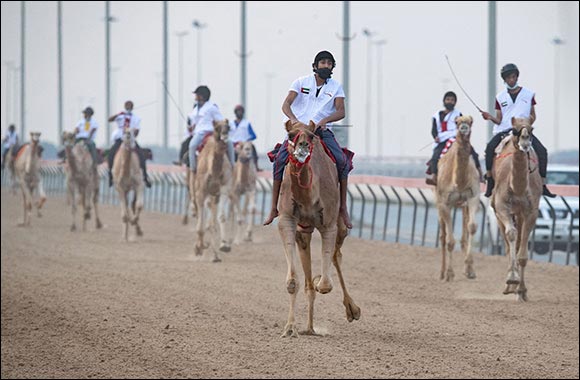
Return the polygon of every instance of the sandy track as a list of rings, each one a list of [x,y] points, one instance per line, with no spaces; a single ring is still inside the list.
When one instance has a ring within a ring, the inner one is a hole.
[[[455,255],[456,282],[449,284],[438,281],[439,255],[436,250],[348,238],[345,244],[343,265],[349,291],[363,312],[360,321],[346,322],[339,284],[329,295],[317,296],[314,327],[324,336],[279,339],[289,309],[285,284],[286,263],[276,227],[256,228],[255,243],[239,245],[218,264],[193,259],[194,234],[191,226],[181,226],[178,216],[150,213],[143,215],[144,239],[126,244],[121,242],[120,210],[107,206],[102,207],[103,230],[71,233],[69,211],[62,198],[49,198],[43,218],[33,218],[31,228],[15,227],[21,215],[21,200],[2,191],[1,214],[1,350],[2,378],[179,377],[374,378],[378,377],[541,378],[545,377],[578,378],[579,310],[579,269],[529,261],[527,275],[530,303],[517,304],[512,296],[502,296],[507,258],[475,255],[476,280],[468,281],[462,274],[461,256]],[[297,320],[300,329],[305,328],[305,296],[299,292]],[[314,270],[319,271],[319,242],[316,238]]]

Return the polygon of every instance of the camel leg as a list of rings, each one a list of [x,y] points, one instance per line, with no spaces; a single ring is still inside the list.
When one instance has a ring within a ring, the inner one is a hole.
[[[201,194],[196,200],[197,209],[199,210],[199,214],[197,217],[196,230],[197,236],[197,240],[195,244],[195,255],[200,256],[203,254],[204,244],[203,242],[204,234],[205,208],[203,204],[203,200]]]
[[[44,191],[43,185],[42,178],[40,178],[38,184],[37,188],[38,188],[39,199],[36,204],[37,212],[37,217],[42,217],[41,209],[46,201],[46,195]]]
[[[301,263],[302,265],[305,278],[305,290],[308,300],[308,306],[307,329],[300,334],[308,335],[316,335],[313,325],[314,303],[316,294],[315,293],[312,276],[311,261],[311,251],[310,246],[312,235],[312,233],[304,233],[297,231],[295,236],[295,240],[297,244]]]
[[[118,189],[119,196],[119,200],[121,205],[121,211],[122,221],[125,225],[124,232],[122,236],[122,238],[126,241],[128,241],[129,227],[129,223],[130,221],[128,213],[129,212],[128,208],[128,198],[127,200],[128,195],[124,190]]]
[[[517,263],[516,259],[517,253],[515,249],[517,234],[518,233],[513,223],[511,215],[506,211],[500,209],[496,210],[496,214],[504,239],[506,247],[506,255],[509,261],[508,268],[508,273],[506,279],[506,286],[504,292],[506,294],[513,292],[515,288],[520,282],[520,277],[517,268]]]
[[[441,227],[441,234],[445,234],[445,241],[441,240],[443,259],[441,277],[441,279],[449,282],[453,280],[454,276],[452,261],[452,255],[455,245],[455,240],[453,234],[453,228],[450,208],[443,205],[439,208],[440,220],[441,225],[446,227],[445,228]]]
[[[343,293],[343,304],[345,307],[347,320],[351,322],[360,318],[360,309],[354,302],[347,291],[341,268],[342,260],[342,256],[341,247],[348,233],[346,226],[343,219],[339,217],[337,236],[333,258],[333,263],[335,267]]]
[[[219,195],[215,202],[216,203],[215,210],[216,214],[219,224],[220,245],[219,250],[223,252],[231,252],[231,243],[229,239],[228,234],[229,217],[227,214],[227,201],[229,197],[227,193],[223,193]]]
[[[516,292],[518,296],[518,301],[528,301],[526,284],[525,286],[524,274],[528,259],[528,244],[529,236],[535,225],[537,217],[537,211],[533,211],[535,212],[531,212],[521,225],[520,236],[519,234],[521,240],[518,252],[518,262],[520,270],[520,282],[517,288]]]
[[[439,223],[440,229],[440,233],[439,240],[440,238],[441,256],[441,257],[440,280],[444,280],[445,276],[446,268],[446,226],[444,219],[441,216],[441,210],[440,212]]]
[[[255,211],[255,201],[256,193],[255,188],[246,193],[246,200],[244,210],[244,218],[247,224],[246,228],[246,232],[244,237],[244,241],[248,242],[252,242],[252,230],[253,228],[252,217]]]
[[[23,200],[23,222],[17,225],[20,226],[28,226],[30,225],[31,203],[31,196],[30,192],[27,187],[26,184],[21,183],[21,186],[20,184]],[[20,182],[24,182],[23,180]]]
[[[475,222],[475,214],[477,210],[479,199],[477,198],[472,198],[466,207],[463,207],[463,224],[461,246],[462,250],[464,253],[464,274],[469,279],[475,279],[476,277],[475,271],[473,265],[472,242],[474,234],[477,232],[477,225]]]
[[[142,186],[134,191],[135,197],[132,204],[133,214],[132,224],[136,225],[135,226],[137,236],[143,236],[143,232],[140,226],[139,222],[140,214],[143,209],[143,188]]]
[[[86,233],[86,223],[89,216],[89,212],[87,208],[87,190],[86,186],[82,186],[79,190],[80,195],[79,204],[81,205],[82,215],[82,231]]]
[[[334,254],[335,244],[336,246],[337,229],[336,225],[328,229],[320,232],[322,237],[322,271],[320,280],[315,282],[316,290],[322,294],[329,293],[333,287],[332,281],[330,277],[330,267],[332,262],[332,258]]]
[[[72,214],[72,224],[70,228],[70,231],[76,231],[76,219],[77,205],[74,186],[75,185],[71,184],[68,187],[68,193],[72,208],[71,212]]]
[[[283,242],[287,264],[286,288],[290,296],[290,305],[288,319],[281,337],[298,337],[298,333],[295,324],[295,309],[298,281],[295,264],[295,243],[296,227],[295,220],[289,216],[284,214],[279,218],[278,228]]]
[[[197,213],[202,209],[198,207],[198,203],[196,199],[197,196],[195,188],[195,174],[194,174],[190,171],[189,170],[188,176],[189,180],[188,184],[190,197],[190,202],[191,212],[192,218],[196,218],[197,214]],[[203,207],[203,204],[200,206]]]
[[[98,210],[99,190],[98,183],[97,181],[97,185],[94,189],[92,195],[92,201],[95,214],[95,225],[96,229],[101,229],[103,225],[102,224],[99,214]]]

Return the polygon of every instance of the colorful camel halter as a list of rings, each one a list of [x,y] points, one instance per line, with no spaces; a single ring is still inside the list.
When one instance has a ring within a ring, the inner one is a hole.
[[[302,158],[303,157],[298,158],[295,156],[296,150],[293,154],[289,155],[289,159],[296,168],[298,170],[290,173],[297,177],[298,186],[305,189],[311,189],[313,177],[312,172],[312,168],[308,164],[312,156],[313,145],[312,142],[309,146],[309,150],[306,157]],[[310,178],[308,184],[304,185],[300,183],[300,176],[301,168],[306,165],[307,165],[309,172]],[[303,131],[299,131],[293,140],[289,140],[287,143],[296,149],[296,145],[301,134],[306,133]]]

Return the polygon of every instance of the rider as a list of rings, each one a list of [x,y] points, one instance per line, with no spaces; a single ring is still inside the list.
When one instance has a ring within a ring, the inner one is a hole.
[[[335,158],[340,186],[340,206],[339,213],[348,228],[352,228],[346,204],[348,176],[351,167],[348,159],[339,145],[329,127],[331,122],[338,121],[345,117],[345,109],[344,105],[345,95],[341,84],[330,77],[337,62],[329,51],[320,51],[315,57],[312,66],[314,73],[297,79],[292,83],[287,96],[282,106],[282,110],[288,119],[293,123],[301,122],[307,125],[312,119],[317,128],[315,133],[319,136]],[[277,154],[274,166],[274,176],[271,211],[264,225],[270,224],[278,215],[277,207],[284,169],[288,159],[287,138]]]
[[[109,169],[109,186],[113,185],[112,169],[115,155],[122,143],[122,139],[125,127],[133,129],[135,139],[138,135],[140,130],[140,117],[133,113],[133,102],[129,100],[125,102],[124,107],[125,110],[109,117],[108,121],[117,123],[118,127],[112,134],[111,138],[114,142],[113,146],[110,149],[107,157]],[[140,146],[135,142],[139,159],[140,166],[143,172],[144,182],[146,187],[150,188],[151,184],[149,181],[146,169],[146,158],[144,153]]]
[[[535,107],[536,101],[534,92],[528,89],[518,85],[519,71],[518,67],[512,63],[508,63],[502,67],[500,74],[505,83],[506,89],[497,94],[495,103],[496,115],[494,118],[489,112],[481,111],[482,117],[486,120],[490,120],[495,124],[493,130],[494,135],[487,145],[485,154],[486,158],[486,173],[487,187],[485,196],[490,197],[495,184],[492,174],[493,159],[495,155],[495,149],[503,139],[512,129],[511,121],[512,117],[522,117],[529,118],[532,125],[536,119]],[[543,195],[550,197],[555,197],[546,186],[546,181],[548,154],[546,149],[537,137],[533,134],[532,141],[532,146],[538,157],[539,169],[539,173],[543,181]]]

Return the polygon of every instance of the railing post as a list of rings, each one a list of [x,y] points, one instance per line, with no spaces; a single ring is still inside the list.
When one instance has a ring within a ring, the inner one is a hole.
[[[571,249],[573,230],[574,215],[574,211],[569,205],[565,198],[561,195],[560,197],[564,203],[569,212],[570,218],[569,233],[567,245],[566,250],[566,265],[569,265]],[[577,254],[578,256],[578,251]]]
[[[361,210],[359,228],[359,238],[363,237],[362,236],[362,232],[364,225],[364,213],[366,200],[363,193],[360,189],[358,185],[359,184],[355,184],[355,187],[361,196],[362,205]]]
[[[374,192],[369,184],[367,184],[367,187],[373,198],[373,210],[372,215],[371,228],[370,239],[373,240],[374,236],[375,219],[377,206],[377,198]]]
[[[384,186],[380,185],[380,188],[386,200],[386,209],[384,221],[383,230],[383,235],[382,240],[385,241],[386,239],[387,228],[389,212],[390,204],[390,199],[387,193],[383,187]]]
[[[398,211],[397,222],[396,233],[396,237],[395,241],[398,243],[399,242],[400,224],[401,218],[402,204],[401,199],[399,195],[393,186],[391,186],[391,189],[394,193],[397,198],[398,202]]]
[[[409,244],[413,245],[414,243],[415,226],[417,209],[417,202],[409,190],[410,189],[405,188],[406,193],[409,195],[413,203],[413,217],[412,224],[411,239],[411,243]]]
[[[422,198],[425,203],[425,211],[423,228],[422,239],[421,245],[424,246],[425,244],[426,231],[428,219],[429,203],[427,199],[420,188],[417,188],[418,191]]]
[[[547,260],[551,263],[553,259],[554,238],[555,234],[555,228],[557,216],[554,208],[551,204],[546,196],[542,196],[548,205],[551,211],[552,215],[551,214],[552,220],[552,225],[550,242],[549,249],[549,260]]]

